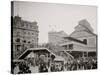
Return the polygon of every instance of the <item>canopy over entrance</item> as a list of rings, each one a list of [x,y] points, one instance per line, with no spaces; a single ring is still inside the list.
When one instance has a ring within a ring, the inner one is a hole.
[[[47,53],[54,57],[57,56],[55,54],[48,49],[46,48],[30,48],[28,49],[20,55],[18,59],[24,59],[27,55],[28,57],[33,56],[34,58],[34,53],[33,55],[29,53],[31,53],[31,52],[35,53],[39,52],[40,54],[43,53]]]

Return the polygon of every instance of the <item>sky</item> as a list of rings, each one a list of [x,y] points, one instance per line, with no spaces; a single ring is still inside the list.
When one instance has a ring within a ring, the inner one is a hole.
[[[19,1],[15,1],[14,4],[14,16],[19,15],[24,20],[26,20],[32,22],[37,21],[39,28],[39,43],[47,43],[48,41],[48,32],[51,31],[62,31],[62,30],[67,34],[69,35],[74,31],[74,27],[77,26],[79,21],[83,19],[87,19],[87,20],[91,25],[92,29],[93,27],[94,33],[97,33],[97,7],[95,6],[78,5],[62,4],[49,3],[33,2],[27,2]]]

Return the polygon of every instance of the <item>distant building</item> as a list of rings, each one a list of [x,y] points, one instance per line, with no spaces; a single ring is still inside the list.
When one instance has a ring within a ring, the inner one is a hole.
[[[59,44],[65,48],[65,51],[69,52],[70,54],[76,58],[79,57],[85,57],[92,56],[96,56],[97,48],[97,36],[94,32],[93,34],[93,29],[92,28],[88,22],[88,21],[84,19],[84,20],[79,21],[79,24],[75,27],[75,31],[72,32],[69,36],[64,38],[65,40],[66,41],[61,44]]]
[[[64,41],[64,37],[67,37],[67,35],[64,31],[56,32],[52,31],[48,33],[48,37],[49,43],[51,43],[55,45],[57,45],[63,42]]]
[[[13,17],[13,27],[12,25],[13,29],[13,50],[14,58],[18,57],[18,55],[19,55],[28,48],[32,48],[37,47],[38,43],[38,32],[39,34],[37,23],[36,21],[32,22],[27,21],[23,20],[22,19],[22,18],[18,16],[14,16],[16,17]]]

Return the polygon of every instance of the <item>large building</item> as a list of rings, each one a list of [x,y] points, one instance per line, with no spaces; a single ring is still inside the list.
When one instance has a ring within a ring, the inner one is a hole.
[[[62,46],[66,49],[64,50],[68,52],[76,58],[79,57],[85,57],[92,56],[96,56],[97,52],[97,36],[94,32],[93,34],[93,29],[92,28],[87,20],[83,19],[84,20],[80,20],[78,25],[75,27],[75,31],[74,31],[67,37],[65,37],[65,40],[67,40],[60,45]]]
[[[63,31],[55,32],[57,31],[52,31],[48,33],[48,37],[49,43],[51,43],[55,45],[62,44],[60,43],[64,42],[64,38],[62,37],[67,37],[67,34]]]
[[[28,48],[36,48],[38,45],[38,32],[39,34],[37,23],[36,21],[32,22],[26,21],[21,18],[22,17],[16,16],[14,17],[13,18],[13,29],[12,27],[13,31],[13,50],[14,58],[16,58],[24,51]]]

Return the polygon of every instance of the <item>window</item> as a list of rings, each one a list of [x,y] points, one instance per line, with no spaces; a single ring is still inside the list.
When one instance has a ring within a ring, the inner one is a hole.
[[[31,28],[34,26],[30,25],[30,29]]]
[[[28,45],[29,44],[32,42],[28,41]]]
[[[17,45],[15,46],[17,51],[20,51],[21,46],[19,45]]]
[[[67,51],[68,47],[67,45],[62,46],[65,48],[63,49],[66,49]]]
[[[20,39],[18,38],[17,37],[16,42],[20,42]]]
[[[20,34],[19,30],[17,33],[17,36],[21,35]]]
[[[34,48],[34,44],[30,44],[30,48]]]
[[[39,38],[36,39],[39,40]]]
[[[73,44],[69,44],[69,49],[73,49]]]
[[[24,23],[23,24],[22,22],[21,27],[24,27]]]
[[[23,40],[24,43],[26,43],[26,40]]]
[[[34,33],[31,34],[34,35]]]
[[[26,24],[26,27],[28,27],[28,24]]]
[[[28,32],[28,35],[30,35],[30,32]]]
[[[86,45],[87,43],[87,39],[84,39],[83,41]]]
[[[26,34],[26,32],[23,33]]]

